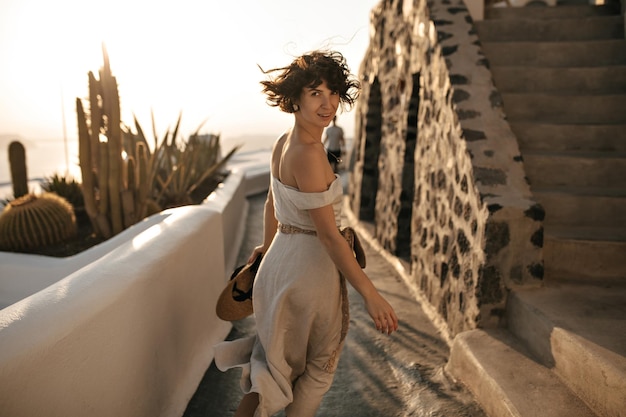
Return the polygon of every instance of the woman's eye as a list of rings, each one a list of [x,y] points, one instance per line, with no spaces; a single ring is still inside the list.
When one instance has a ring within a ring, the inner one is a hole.
[[[337,91],[332,91],[331,94],[333,95],[337,95],[340,93]]]

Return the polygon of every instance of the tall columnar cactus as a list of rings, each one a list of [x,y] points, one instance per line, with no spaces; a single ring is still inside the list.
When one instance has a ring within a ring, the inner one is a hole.
[[[19,141],[14,141],[9,144],[8,152],[14,198],[18,198],[28,193],[28,183],[26,159],[25,147]]]
[[[99,80],[89,71],[89,94],[90,112],[85,112],[81,98],[76,98],[79,139],[79,154],[86,211],[96,234],[105,238],[109,238],[143,218],[139,209],[146,201],[136,200],[146,194],[140,190],[143,185],[135,179],[141,176],[135,172],[138,166],[132,158],[123,160],[123,139],[120,116],[120,103],[116,78],[112,75],[107,52],[103,45],[104,66],[99,70]],[[130,162],[130,169],[126,166]]]
[[[21,252],[55,244],[62,242],[76,235],[76,221],[73,208],[67,200],[53,193],[44,193],[41,195],[27,194],[8,203],[0,216],[0,250]]]

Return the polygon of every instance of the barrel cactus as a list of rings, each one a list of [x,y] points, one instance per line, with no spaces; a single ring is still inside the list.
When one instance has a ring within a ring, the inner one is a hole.
[[[77,231],[75,214],[71,205],[67,200],[53,193],[45,193],[37,195],[31,193],[9,202],[0,215],[0,250],[21,252],[60,243],[75,236]]]

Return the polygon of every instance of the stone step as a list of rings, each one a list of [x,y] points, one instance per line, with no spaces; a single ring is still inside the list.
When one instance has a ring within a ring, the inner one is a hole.
[[[527,174],[532,188],[546,188],[559,186],[574,187],[598,187],[610,189],[622,189],[625,183],[626,163],[626,154],[614,152],[562,152],[540,151],[526,151],[522,153]]]
[[[506,115],[509,121],[527,121],[561,123],[598,124],[621,124],[626,123],[626,94],[581,95],[565,94],[519,93],[503,93],[502,98]]]
[[[613,65],[626,65],[626,40],[598,40],[594,41],[540,42],[482,42],[482,49],[491,67],[504,66],[571,67],[587,67]]]
[[[526,348],[508,332],[502,329],[468,331],[458,334],[453,341],[448,362],[445,368],[447,373],[468,387],[487,414],[492,417],[597,417],[586,405],[572,393],[557,376],[546,367],[539,364],[531,356]]]
[[[583,92],[587,94],[611,94],[626,93],[626,65],[615,65],[617,66],[597,67],[562,68],[528,67],[495,67],[491,69],[495,84],[501,93],[528,93],[537,92],[564,93]]]
[[[592,6],[587,4],[583,6],[577,5],[565,5],[554,7],[529,7],[485,8],[485,19],[557,19],[580,18],[599,16],[606,16],[619,14],[619,9],[614,6]]]
[[[556,152],[563,151],[609,151],[626,152],[626,124],[594,125],[541,123],[530,121],[511,121],[510,125],[517,138],[523,153],[526,150],[552,150]]]
[[[556,225],[564,226],[609,227],[626,227],[626,188],[616,189],[592,188],[577,188],[565,187],[543,188],[537,187],[532,190],[534,196],[543,207],[546,214],[544,223],[546,227]]]
[[[547,280],[556,281],[564,281],[601,284],[626,284],[626,263],[623,258],[626,253],[626,226],[595,227],[579,226],[546,225],[544,231],[544,244],[543,248],[544,260],[544,274]]]
[[[513,290],[509,296],[507,307],[508,328],[531,352],[544,365],[553,369],[554,373],[599,416],[623,416],[626,399],[626,318],[626,286],[605,287],[588,285],[558,284],[535,289]]]
[[[583,18],[557,19],[506,19],[486,20],[475,22],[475,27],[481,42],[508,42],[527,41],[542,42],[549,41],[553,42],[610,39],[624,39],[624,20],[622,16],[614,15],[612,16],[598,16]]]

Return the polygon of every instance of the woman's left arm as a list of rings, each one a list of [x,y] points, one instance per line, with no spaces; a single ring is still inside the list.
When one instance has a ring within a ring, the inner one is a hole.
[[[368,277],[361,268],[356,260],[352,250],[336,226],[332,205],[327,205],[322,207],[308,210],[315,226],[317,235],[329,255],[338,269],[363,298],[368,312],[373,320],[377,329],[384,333],[390,334],[398,328],[398,319],[392,306],[382,297]],[[309,156],[298,169],[297,176],[299,190],[306,192],[318,192],[328,189],[326,173],[327,161],[319,154]]]

